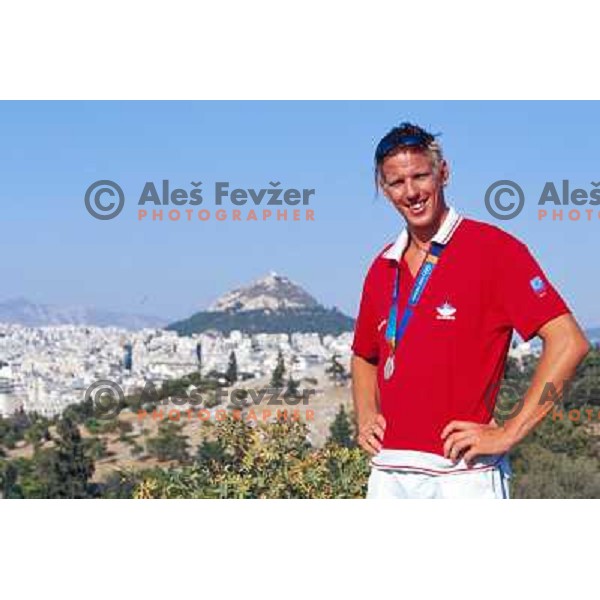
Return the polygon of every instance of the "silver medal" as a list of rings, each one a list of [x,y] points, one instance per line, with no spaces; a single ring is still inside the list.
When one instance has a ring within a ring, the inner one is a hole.
[[[384,366],[384,377],[386,380],[390,379],[393,374],[394,370],[394,360],[392,355],[388,357]]]

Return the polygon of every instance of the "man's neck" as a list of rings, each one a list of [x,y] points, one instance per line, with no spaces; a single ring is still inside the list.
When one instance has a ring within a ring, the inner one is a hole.
[[[425,228],[413,228],[409,227],[408,230],[411,237],[415,240],[417,244],[422,246],[427,245],[439,230],[441,226],[448,214],[449,210],[449,206],[444,206],[444,208],[437,219],[429,226]]]

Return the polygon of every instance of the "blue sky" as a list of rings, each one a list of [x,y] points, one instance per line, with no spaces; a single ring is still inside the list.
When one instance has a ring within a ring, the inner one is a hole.
[[[600,103],[583,102],[234,102],[3,102],[0,106],[0,194],[2,210],[0,300],[21,296],[37,302],[65,305],[86,304],[111,309],[179,318],[203,308],[225,292],[274,270],[299,283],[323,303],[355,316],[365,269],[382,246],[395,238],[403,222],[382,196],[374,197],[371,156],[378,139],[395,124],[410,119],[441,135],[440,139],[452,170],[447,199],[468,216],[500,225],[526,242],[585,326],[600,325],[598,269],[600,206],[594,207],[593,221],[538,221],[537,201],[546,181],[571,180],[571,186],[591,190],[591,181],[600,181],[597,145],[600,135]],[[283,187],[316,188],[310,206],[315,212],[315,222],[162,222],[136,222],[137,198],[147,180],[158,184],[168,178],[172,187],[190,188],[189,181],[203,181],[204,208],[214,210],[212,189],[216,181],[230,181],[232,188],[268,187],[268,181],[281,181]],[[96,221],[86,211],[83,198],[88,186],[99,178],[117,181],[128,198],[123,213],[111,221]],[[500,222],[489,215],[482,200],[488,186],[497,179],[512,179],[522,186],[528,203],[516,219]]]

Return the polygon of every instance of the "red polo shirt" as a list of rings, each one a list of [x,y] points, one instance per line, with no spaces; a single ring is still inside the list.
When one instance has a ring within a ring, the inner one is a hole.
[[[381,410],[387,422],[383,445],[384,449],[415,450],[443,455],[442,430],[452,419],[488,423],[492,416],[499,384],[502,379],[513,328],[526,340],[531,339],[543,324],[569,310],[525,245],[509,234],[494,226],[459,216],[452,208],[434,239],[447,244],[395,353],[395,370],[389,381],[383,378],[383,366],[389,354],[385,333],[398,262],[400,270],[399,316],[403,314],[414,280],[402,254],[408,238],[406,232],[402,233],[394,245],[388,246],[374,259],[365,278],[352,349],[355,354],[377,365]]]

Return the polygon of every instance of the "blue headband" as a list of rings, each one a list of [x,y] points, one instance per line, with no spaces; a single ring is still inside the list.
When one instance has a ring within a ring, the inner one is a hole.
[[[432,135],[426,133],[418,134],[404,134],[400,132],[392,131],[381,140],[376,148],[375,157],[376,164],[381,163],[386,156],[393,150],[399,146],[427,148],[434,138]]]

